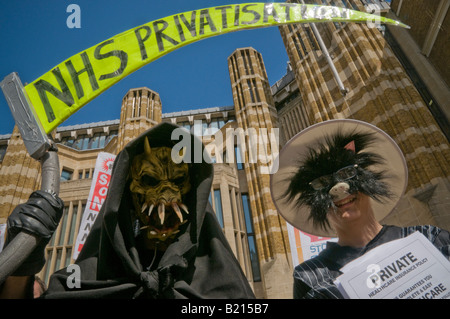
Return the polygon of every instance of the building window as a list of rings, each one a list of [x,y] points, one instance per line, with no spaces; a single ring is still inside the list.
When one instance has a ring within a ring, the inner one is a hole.
[[[214,209],[218,220],[221,227],[224,228],[223,215],[221,199],[221,194],[220,189],[216,189],[215,191],[214,189]]]
[[[226,122],[223,117],[218,117],[214,117],[208,122],[205,120],[195,119],[193,125],[186,121],[177,122],[177,125],[184,128],[189,131],[195,135],[200,136],[206,136],[213,135],[219,131],[227,122],[235,121],[235,116],[229,116]]]
[[[99,148],[100,134],[101,133],[95,133],[92,138],[91,137],[88,145],[88,149],[95,149]]]
[[[241,155],[240,148],[239,146],[235,146],[235,153],[236,159],[237,169],[240,170],[244,169],[243,163]]]
[[[72,263],[72,258],[73,248],[78,232],[81,217],[81,213],[84,209],[85,205],[81,205],[81,203],[77,201],[78,202],[69,202],[69,205],[65,207],[61,221],[56,231],[55,231],[46,248],[46,263],[44,267],[38,275],[48,284],[48,281],[51,275],[62,268],[66,267]]]
[[[109,142],[113,138],[118,134],[118,130],[114,130],[107,134],[102,132],[96,133],[92,136],[85,134],[81,134],[76,137],[78,138],[68,137],[63,137],[59,143],[77,150],[84,150],[104,148]]]
[[[179,124],[179,126],[184,128],[188,131],[192,130],[191,129],[191,126],[189,122],[188,121],[184,121],[184,122],[177,123],[178,126]]]
[[[88,149],[89,141],[89,137],[86,135],[79,135],[75,141],[73,145],[73,149],[74,148],[78,150],[84,150]]]
[[[57,243],[58,246],[60,246],[64,245],[66,231],[69,208],[70,207],[65,207],[64,212],[62,218],[60,222],[60,234],[59,239]]]
[[[250,94],[252,104],[253,103],[257,102],[256,101],[254,96],[253,91],[252,85],[250,80],[247,80],[248,90]]]
[[[253,276],[253,281],[261,281],[261,274],[259,265],[259,261],[256,244],[254,231],[253,228],[253,223],[252,216],[249,199],[248,194],[241,194],[242,201],[242,205],[244,213],[246,228],[248,243],[251,263],[251,267]]]
[[[79,180],[84,179],[89,179],[90,177],[90,169],[80,169],[78,172],[78,178]]]
[[[225,120],[224,122],[223,118],[212,118],[209,124],[208,123],[206,127],[204,127],[203,135],[212,135],[214,134],[221,128],[225,125]]]
[[[6,143],[5,145],[0,145],[0,162],[4,160],[3,159],[6,153],[7,147]]]
[[[61,173],[61,181],[67,181],[72,179],[73,171],[71,171],[65,168],[64,167]]]

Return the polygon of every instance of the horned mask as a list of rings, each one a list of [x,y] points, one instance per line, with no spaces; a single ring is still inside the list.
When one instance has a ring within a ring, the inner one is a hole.
[[[152,242],[164,242],[166,245],[172,242],[180,231],[179,227],[187,222],[189,218],[189,212],[185,203],[185,195],[190,191],[189,168],[188,164],[177,160],[174,162],[171,156],[171,148],[167,147],[159,147],[151,148],[148,139],[145,137],[144,152],[136,156],[133,160],[130,173],[131,177],[130,190],[132,194],[132,198],[136,213],[141,225],[141,231],[145,231],[148,239]],[[182,152],[178,156],[183,156]]]

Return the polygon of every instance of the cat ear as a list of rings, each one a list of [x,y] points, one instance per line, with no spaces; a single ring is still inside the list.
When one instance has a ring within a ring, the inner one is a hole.
[[[146,157],[150,156],[151,152],[151,148],[147,137],[145,137],[144,146],[144,152]]]
[[[352,151],[353,153],[357,152],[355,150],[355,142],[354,140],[348,143],[348,144],[344,146],[344,149]]]

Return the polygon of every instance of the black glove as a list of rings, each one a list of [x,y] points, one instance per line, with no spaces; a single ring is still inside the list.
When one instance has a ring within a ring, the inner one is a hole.
[[[41,270],[45,263],[45,248],[51,237],[58,225],[63,213],[64,203],[60,198],[45,191],[35,191],[30,196],[29,200],[25,203],[17,206],[8,218],[7,223],[7,236],[5,246],[14,239],[15,236],[22,231],[32,234],[40,238],[38,245],[23,263],[12,275],[15,276],[28,276],[36,274]]]

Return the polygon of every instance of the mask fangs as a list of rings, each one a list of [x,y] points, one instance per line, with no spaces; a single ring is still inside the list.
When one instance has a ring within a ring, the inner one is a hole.
[[[140,221],[141,225],[141,230],[146,230],[147,238],[154,242],[163,242],[168,245],[174,240],[180,231],[179,227],[189,221],[190,214],[186,205],[184,204],[185,196],[190,191],[189,172],[189,165],[181,161],[178,165],[171,159],[171,148],[167,147],[161,147],[151,148],[147,138],[145,137],[144,152],[136,156],[133,160],[131,168],[131,181],[130,188],[137,217]]]

